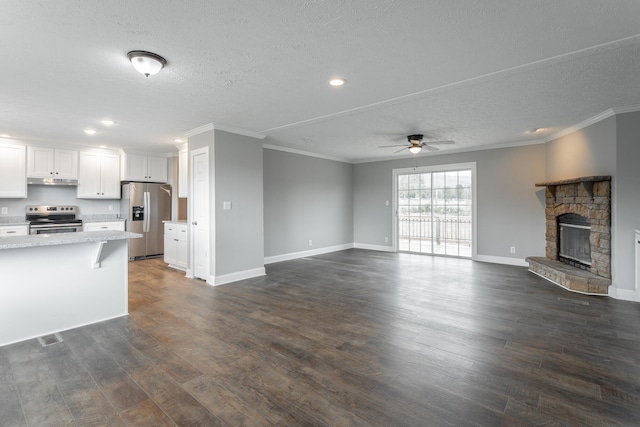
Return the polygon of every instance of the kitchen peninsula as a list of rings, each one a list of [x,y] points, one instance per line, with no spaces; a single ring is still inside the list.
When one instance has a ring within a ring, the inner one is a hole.
[[[41,336],[121,316],[128,314],[128,239],[143,237],[139,234],[122,231],[107,230],[54,234],[4,237],[0,239],[0,346]]]

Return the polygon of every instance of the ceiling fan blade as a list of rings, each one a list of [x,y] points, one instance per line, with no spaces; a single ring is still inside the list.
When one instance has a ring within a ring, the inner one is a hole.
[[[405,146],[399,150],[395,151],[394,154],[401,152],[407,149],[408,147]]]
[[[398,147],[407,147],[407,144],[398,144],[394,145],[390,145],[380,146],[377,148],[381,148]]]
[[[425,144],[424,146],[423,144],[423,148],[428,151],[439,151],[439,149],[435,147],[430,146]]]
[[[455,141],[451,140],[443,140],[439,141],[428,141],[425,143],[430,144],[439,144],[444,145],[451,144],[455,144]]]

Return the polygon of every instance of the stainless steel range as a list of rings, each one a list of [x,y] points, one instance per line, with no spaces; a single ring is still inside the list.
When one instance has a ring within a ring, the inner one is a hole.
[[[82,219],[76,219],[77,207],[64,205],[60,206],[46,206],[26,206],[26,220],[30,222],[29,233],[33,235],[40,234],[68,233],[82,231]]]

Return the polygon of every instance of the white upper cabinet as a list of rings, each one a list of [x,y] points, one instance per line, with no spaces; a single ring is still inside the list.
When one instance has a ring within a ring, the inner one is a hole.
[[[119,155],[107,153],[87,152],[81,152],[80,157],[77,196],[78,198],[99,199],[119,199],[121,194],[119,176],[120,176],[119,163]]]
[[[130,154],[122,154],[122,175],[121,180],[126,181],[132,181],[153,182],[166,183],[168,178],[168,160],[164,157],[158,157]]]
[[[27,198],[26,166],[26,150],[24,146],[5,144],[0,142],[0,198]]]
[[[27,176],[34,178],[48,178],[71,179],[77,179],[78,175],[78,152],[73,150],[59,149],[29,146],[27,149]]]

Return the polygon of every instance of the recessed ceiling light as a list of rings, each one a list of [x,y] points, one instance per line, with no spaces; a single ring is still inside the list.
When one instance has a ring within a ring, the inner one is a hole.
[[[101,121],[102,124],[106,126],[111,126],[115,124],[115,121],[109,119],[105,119]]]
[[[84,129],[84,132],[89,135],[93,135],[97,133],[97,131],[92,129]]]
[[[0,134],[0,138],[11,138],[11,135],[7,134]]]
[[[100,148],[106,149],[108,147],[105,145],[99,145],[99,149]]]
[[[336,86],[335,87],[344,85],[346,82],[346,80],[342,78],[338,77],[336,77],[329,80],[329,84],[332,86]]]

